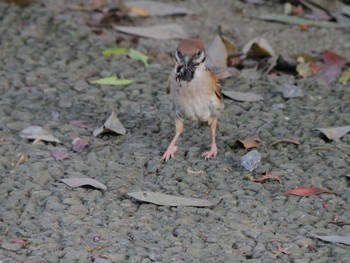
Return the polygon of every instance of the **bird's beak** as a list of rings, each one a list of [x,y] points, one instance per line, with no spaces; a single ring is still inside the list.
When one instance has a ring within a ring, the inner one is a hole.
[[[183,58],[183,62],[185,66],[186,69],[188,67],[191,60],[189,56],[184,56]]]

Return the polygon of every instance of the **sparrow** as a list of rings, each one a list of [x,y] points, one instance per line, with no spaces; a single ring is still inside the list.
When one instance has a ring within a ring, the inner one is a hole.
[[[216,132],[218,121],[218,116],[224,107],[222,93],[217,79],[214,74],[210,71],[205,62],[206,58],[203,41],[199,39],[185,39],[179,43],[175,53],[175,66],[168,79],[167,86],[167,93],[170,93],[172,104],[172,110],[175,120],[176,133],[173,139],[161,159],[166,161],[173,157],[177,149],[176,142],[181,134],[184,130],[184,119],[195,121],[202,123],[206,123],[210,126],[212,138],[211,143],[211,147],[209,151],[202,153],[206,160],[217,155]]]

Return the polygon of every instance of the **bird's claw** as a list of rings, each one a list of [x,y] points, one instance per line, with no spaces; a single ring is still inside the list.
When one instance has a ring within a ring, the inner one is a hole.
[[[162,157],[161,160],[167,161],[172,158],[174,158],[174,155],[177,150],[177,146],[173,145],[175,146],[170,145],[167,150]]]
[[[211,149],[210,150],[210,151],[205,152],[201,155],[207,160],[211,158],[211,157],[215,157],[217,154],[217,149],[216,145],[212,145]]]

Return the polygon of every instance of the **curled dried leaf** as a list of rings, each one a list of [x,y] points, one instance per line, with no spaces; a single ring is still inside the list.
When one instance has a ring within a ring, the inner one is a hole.
[[[312,187],[310,188],[301,187],[291,190],[285,192],[284,195],[292,195],[303,196],[307,197],[319,194],[326,193],[330,194],[334,194],[334,193],[327,189],[314,188]]]
[[[282,138],[284,139],[280,139],[271,143],[269,146],[271,146],[275,145],[279,143],[285,142],[290,143],[292,143],[296,145],[301,145],[301,141],[300,143],[298,140],[287,138]]]
[[[263,183],[267,180],[270,179],[275,180],[279,182],[279,184],[283,184],[283,183],[279,176],[276,175],[272,173],[268,174],[262,176],[258,178],[249,178],[250,181],[259,183]]]

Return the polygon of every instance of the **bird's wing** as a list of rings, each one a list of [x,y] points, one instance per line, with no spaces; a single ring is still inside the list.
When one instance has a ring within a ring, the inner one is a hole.
[[[221,91],[221,87],[218,81],[216,76],[212,73],[211,72],[213,81],[213,86],[215,93],[216,96],[221,100],[223,100],[223,96]]]

